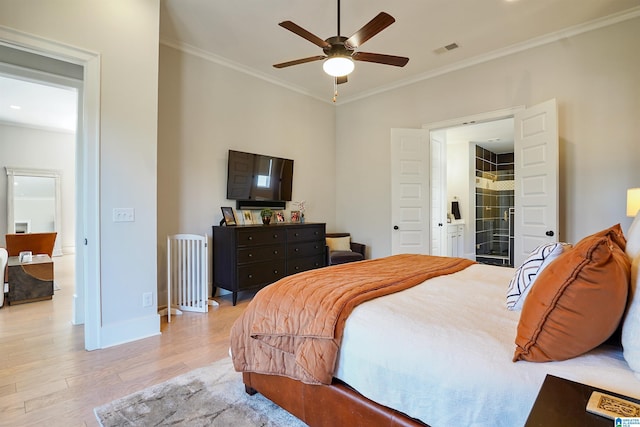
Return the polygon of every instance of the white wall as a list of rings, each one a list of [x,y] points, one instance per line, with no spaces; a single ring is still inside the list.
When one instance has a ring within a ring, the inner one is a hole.
[[[307,222],[326,222],[328,232],[335,228],[335,112],[333,106],[217,64],[204,57],[161,45],[160,52],[158,162],[158,268],[160,305],[166,304],[166,279],[166,235],[178,233],[191,233],[212,236],[212,225],[217,225],[222,216],[220,206],[235,206],[235,201],[226,200],[227,156],[229,149],[277,156],[294,159],[293,201],[305,200],[307,205],[305,217]]]
[[[476,196],[469,194],[470,176],[475,176],[470,169],[471,159],[470,146],[471,144],[467,141],[451,143],[448,140],[446,149],[447,163],[447,209],[450,213],[453,199],[456,196],[460,209],[461,217],[464,221],[464,253],[459,256],[469,257],[475,255],[475,224],[471,223],[470,209],[475,208],[475,200],[473,205],[470,205],[470,200]]]
[[[0,5],[0,24],[33,35],[100,54],[101,58],[100,123],[100,220],[101,330],[103,347],[159,333],[159,321],[156,306],[142,307],[142,293],[157,291],[156,251],[157,93],[159,26],[159,0],[70,0],[60,1],[36,0],[1,0]],[[135,207],[135,223],[112,223],[112,209],[119,207]]]
[[[631,222],[625,215],[626,189],[640,185],[640,136],[640,57],[637,53],[637,42],[640,38],[640,18],[631,20],[464,69],[338,107],[336,148],[337,186],[337,220],[342,229],[351,231],[355,239],[371,245],[372,255],[378,257],[390,254],[390,247],[389,129],[395,127],[419,128],[424,124],[522,105],[530,106],[557,97],[559,109],[560,159],[560,240],[575,242],[586,235],[619,222],[626,231]]]
[[[0,124],[0,246],[4,246],[7,229],[7,176],[4,167],[47,169],[61,171],[61,203],[62,215],[61,222],[62,248],[64,253],[72,253],[75,249],[75,134],[66,132],[58,132],[4,124]]]

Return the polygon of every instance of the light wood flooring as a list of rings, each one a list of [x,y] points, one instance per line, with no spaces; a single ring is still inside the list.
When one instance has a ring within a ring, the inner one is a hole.
[[[84,350],[83,326],[71,324],[74,287],[73,256],[54,257],[55,280],[59,287],[52,300],[11,306],[5,305],[0,310],[0,426],[98,426],[92,409],[115,399],[211,363],[228,356],[228,337],[231,326],[247,305],[250,297],[240,298],[236,307],[232,306],[230,296],[216,298],[220,307],[210,307],[209,314],[185,313],[181,316],[173,316],[170,325],[165,315],[161,322],[161,335],[106,349],[88,352]]]

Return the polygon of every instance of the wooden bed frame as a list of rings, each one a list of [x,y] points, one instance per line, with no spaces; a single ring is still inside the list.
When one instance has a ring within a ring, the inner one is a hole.
[[[404,414],[367,399],[343,383],[335,379],[331,385],[310,385],[286,377],[245,372],[243,376],[246,392],[251,395],[259,393],[297,417],[310,426],[315,427],[333,427],[342,425],[356,427],[360,426],[411,427],[429,427],[418,420],[410,418]]]

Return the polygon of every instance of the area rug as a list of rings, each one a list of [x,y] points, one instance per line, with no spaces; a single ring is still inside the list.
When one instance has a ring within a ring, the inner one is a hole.
[[[283,427],[302,427],[307,425],[259,394],[251,396],[245,393],[241,374],[234,371],[231,360],[226,358],[206,367],[198,369],[165,382],[148,388],[94,409],[98,421],[103,427],[128,426],[187,426],[191,427],[208,426],[218,426],[249,427],[258,426]]]

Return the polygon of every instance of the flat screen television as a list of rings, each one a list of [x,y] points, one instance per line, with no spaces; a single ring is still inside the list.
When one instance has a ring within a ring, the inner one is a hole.
[[[265,155],[229,150],[228,161],[227,199],[234,200],[269,201],[291,201],[292,194],[293,160]]]

